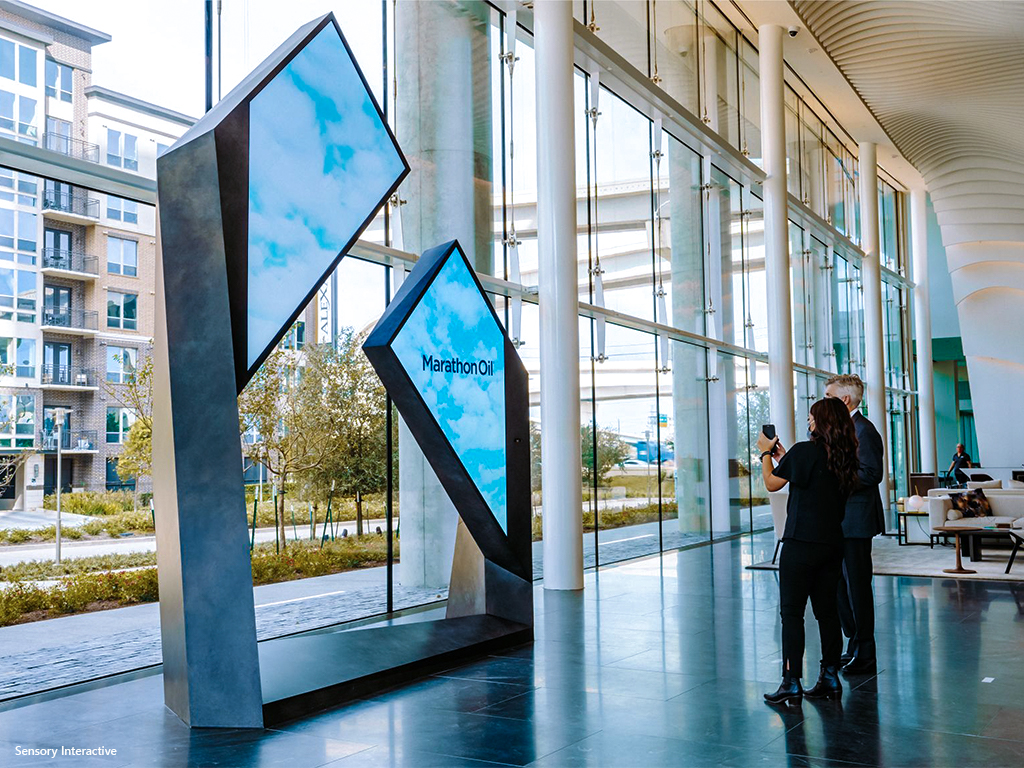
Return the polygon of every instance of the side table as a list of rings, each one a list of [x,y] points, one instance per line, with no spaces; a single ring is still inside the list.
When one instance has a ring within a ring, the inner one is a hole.
[[[909,534],[909,522],[908,518],[927,518],[930,514],[926,511],[909,511],[906,510],[897,512],[897,535],[898,545],[920,544],[931,546],[931,536],[928,536],[928,541],[910,541]]]
[[[965,533],[975,533],[984,529],[980,527],[952,526],[939,526],[933,529],[943,533],[951,533],[955,535],[956,567],[942,570],[946,573],[957,574],[975,574],[977,571],[963,568],[961,558],[961,535]]]

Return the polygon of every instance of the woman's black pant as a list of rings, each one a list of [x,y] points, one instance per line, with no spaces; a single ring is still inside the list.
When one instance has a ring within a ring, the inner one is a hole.
[[[783,670],[785,675],[798,678],[802,677],[805,640],[804,617],[808,597],[819,628],[823,664],[827,666],[839,666],[842,649],[842,636],[837,603],[837,589],[841,574],[843,551],[842,546],[786,539],[783,544],[779,567],[782,632]]]

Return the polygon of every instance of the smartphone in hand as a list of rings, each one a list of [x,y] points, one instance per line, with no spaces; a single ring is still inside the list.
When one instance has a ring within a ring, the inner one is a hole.
[[[768,439],[773,440],[776,438],[776,429],[774,424],[766,424],[762,426],[762,432]]]

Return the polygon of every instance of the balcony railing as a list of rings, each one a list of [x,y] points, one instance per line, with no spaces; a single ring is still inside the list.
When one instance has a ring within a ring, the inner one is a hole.
[[[43,200],[43,209],[56,212],[67,213],[90,218],[99,218],[99,201],[89,197],[83,193],[59,192],[52,190],[45,190]]]
[[[56,269],[98,275],[98,258],[80,251],[49,248],[44,248],[42,268]]]
[[[42,326],[47,327],[65,328],[94,331],[98,329],[98,312],[91,310],[57,310],[44,306],[42,314]]]
[[[51,133],[43,133],[43,147],[67,156],[92,162],[99,163],[99,145],[63,135]]]
[[[92,430],[61,430],[60,441],[60,446],[63,451],[92,451],[97,450],[96,431]],[[55,429],[43,430],[39,433],[39,445],[42,451],[56,451],[58,442],[57,433]]]
[[[79,386],[84,387],[94,387],[99,385],[95,370],[81,368],[77,366],[43,364],[41,382],[44,385]]]

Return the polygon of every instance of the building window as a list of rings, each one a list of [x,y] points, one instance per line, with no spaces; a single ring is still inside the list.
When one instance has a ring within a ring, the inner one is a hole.
[[[106,419],[106,443],[120,444],[124,443],[127,434],[135,420],[135,416],[133,412],[126,408],[118,407],[108,407]]]
[[[23,45],[19,47],[19,82],[30,87],[35,87],[37,84],[37,50]]]
[[[107,294],[108,300],[107,305],[107,324],[109,328],[120,328],[126,330],[137,330],[137,294],[125,293],[108,290]]]
[[[15,68],[16,46],[14,42],[4,39],[0,39],[0,77],[11,80],[15,80]]]
[[[133,201],[127,200],[110,195],[107,195],[107,217],[111,219],[127,223],[138,224],[138,204]]]
[[[120,274],[128,276],[137,276],[138,254],[138,241],[108,236],[107,245],[108,272],[114,274]]]
[[[16,377],[31,378],[35,377],[35,361],[36,341],[33,339],[19,339],[16,340],[16,358],[15,373]]]
[[[107,164],[133,171],[138,171],[138,157],[137,136],[107,128]]]
[[[158,142],[156,145],[156,157],[159,158],[170,149],[170,145],[164,144]]]
[[[106,381],[114,383],[125,383],[129,381],[136,371],[138,358],[138,349],[129,347],[107,346],[107,358]]]
[[[0,266],[0,320],[16,320],[20,322],[34,323],[36,318],[37,296],[37,286],[36,273],[28,270],[16,269],[12,267]]]
[[[53,97],[69,103],[72,101],[72,67],[47,59],[45,63],[45,92],[47,96]]]
[[[0,259],[5,259],[28,265],[34,265],[36,261],[37,235],[37,226],[38,218],[36,213],[25,211],[17,211],[6,208],[0,208]],[[0,175],[0,190],[2,190],[4,179]],[[4,196],[0,191],[0,199]],[[17,254],[12,252],[18,250]]]
[[[37,103],[35,99],[25,96],[19,96],[15,99],[15,94],[0,89],[0,130],[18,134],[23,142],[35,145],[38,133],[38,129],[35,124]],[[14,108],[17,103],[17,114]]]
[[[107,459],[106,464],[106,490],[110,491],[127,490],[134,490],[136,481],[132,478],[125,480],[121,479],[117,471],[117,457],[112,457]]]
[[[18,131],[19,136],[26,137],[22,141],[30,144],[35,145],[38,132],[35,125],[37,104],[36,100],[25,96],[19,96]]]
[[[35,426],[35,395],[0,395],[0,447],[32,448],[34,444]]]
[[[285,349],[294,350],[301,350],[304,345],[304,321],[297,321],[289,330],[283,338],[280,345]]]

